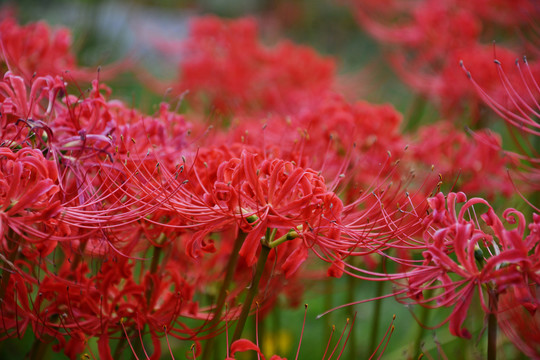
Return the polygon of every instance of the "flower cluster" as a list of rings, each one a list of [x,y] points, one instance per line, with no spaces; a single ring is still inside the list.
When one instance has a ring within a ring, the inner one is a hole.
[[[499,29],[520,25],[535,8],[528,0],[519,1],[524,7],[513,7],[502,1],[487,1],[499,10],[457,1],[418,1],[412,8],[396,0],[380,3],[369,1],[354,3],[358,20],[376,39],[396,45],[389,55],[392,63],[408,84],[435,102],[449,119],[409,126],[395,107],[350,99],[337,91],[336,60],[284,39],[271,46],[261,44],[256,18],[225,20],[210,15],[192,20],[188,36],[181,44],[156,41],[155,47],[167,54],[180,53],[178,77],[165,85],[182,98],[182,113],[163,102],[149,115],[117,98],[112,78],[122,69],[138,71],[127,59],[94,72],[77,65],[68,29],[52,30],[44,21],[21,26],[10,16],[0,22],[0,342],[32,335],[35,342],[27,356],[34,359],[48,346],[70,358],[119,359],[127,353],[159,360],[166,344],[172,358],[179,344],[193,344],[190,356],[208,359],[214,352],[233,360],[238,352],[255,351],[264,360],[264,347],[247,339],[246,322],[250,315],[265,317],[286,299],[293,308],[302,303],[304,291],[314,279],[327,282],[343,276],[393,284],[393,292],[376,298],[393,297],[409,306],[449,309],[445,320],[452,335],[470,339],[476,330],[464,326],[477,293],[483,314],[489,320],[488,357],[492,359],[496,343],[492,329],[498,325],[517,348],[529,356],[538,357],[538,318],[540,271],[540,218],[537,212],[539,161],[537,150],[540,88],[536,79],[537,65],[526,62],[510,77],[502,67],[514,53],[498,48],[494,66],[491,50],[479,41],[486,31],[481,24]],[[464,106],[480,99],[506,120],[516,141],[514,150],[503,150],[504,134],[478,127],[466,134],[455,127]],[[343,331],[336,345],[329,341],[323,358],[341,357],[353,331]],[[534,211],[508,208],[498,215],[498,203],[518,199],[522,196]],[[384,352],[394,328],[392,324],[377,348],[366,349],[370,353]],[[155,87],[160,81],[146,77],[139,86]],[[215,349],[218,341],[226,342],[226,354]],[[534,332],[524,330],[530,322]]]
[[[312,103],[319,96],[332,89],[335,73],[335,63],[333,59],[320,56],[311,48],[294,44],[288,41],[282,41],[272,47],[265,46],[258,40],[258,25],[254,18],[249,18],[227,21],[209,15],[192,22],[190,28],[189,39],[180,45],[170,43],[160,44],[159,48],[166,53],[181,53],[178,80],[169,86],[177,93],[187,92],[194,105],[208,107],[219,113],[240,115],[244,112],[251,113],[263,113],[269,111],[279,111],[287,114],[293,111],[302,103]]]
[[[504,88],[500,84],[496,69],[486,65],[493,61],[494,55],[503,63],[508,65],[521,55],[520,51],[528,51],[530,43],[523,41],[515,42],[506,48],[500,45],[494,50],[491,44],[485,42],[486,37],[491,41],[495,32],[508,33],[520,27],[525,34],[528,26],[538,15],[538,5],[533,1],[474,1],[446,0],[442,1],[426,0],[415,2],[413,6],[406,1],[394,0],[384,2],[351,0],[350,5],[354,8],[357,19],[366,30],[379,41],[390,46],[389,62],[404,81],[419,93],[436,101],[443,112],[449,116],[455,116],[461,114],[466,104],[476,110],[480,104],[474,90],[459,72],[458,64],[462,60],[475,75],[479,84],[499,100],[503,100],[505,95]],[[538,65],[531,70],[539,75]],[[480,117],[477,109],[473,116]]]
[[[33,39],[50,45],[54,66],[48,64],[48,51],[41,54],[43,62],[22,61],[34,57],[35,47],[17,55],[9,45],[3,59],[8,69],[0,83],[2,118],[2,256],[4,274],[0,283],[3,338],[22,337],[30,328],[38,342],[54,342],[53,348],[72,358],[90,350],[89,340],[95,338],[100,359],[118,358],[124,349],[122,344],[111,350],[111,339],[150,334],[154,349],[152,359],[161,356],[161,338],[170,336],[197,341],[210,338],[224,331],[223,321],[245,321],[255,299],[262,309],[270,307],[282,293],[291,296],[291,303],[299,302],[294,290],[302,285],[302,278],[314,276],[301,269],[311,253],[329,264],[328,275],[341,276],[342,262],[361,244],[364,252],[370,252],[370,238],[384,244],[395,231],[386,227],[378,201],[363,205],[368,196],[352,198],[346,207],[337,191],[348,190],[351,178],[338,176],[352,167],[350,150],[354,148],[350,134],[341,132],[339,144],[328,142],[328,135],[342,131],[338,123],[326,130],[314,116],[320,110],[306,109],[308,99],[328,92],[333,72],[333,62],[317,57],[312,50],[285,43],[269,50],[256,43],[254,21],[244,20],[229,24],[215,18],[204,18],[194,26],[192,47],[199,43],[201,56],[192,48],[193,57],[184,64],[182,87],[213,89],[198,72],[221,62],[236,63],[207,53],[221,43],[233,59],[250,44],[259,56],[242,54],[242,58],[254,64],[243,85],[235,84],[245,95],[231,93],[228,88],[214,94],[212,102],[237,105],[228,110],[247,114],[253,105],[276,110],[276,119],[266,124],[253,115],[229,129],[220,126],[212,135],[196,121],[198,115],[182,116],[162,104],[154,115],[145,115],[110,96],[113,91],[100,80],[92,80],[88,92],[71,92],[65,70],[75,67],[67,39],[60,53],[55,36],[68,36],[64,29],[52,35],[43,23],[19,27],[12,18],[2,22],[18,40],[30,35],[34,26],[44,26],[43,37]],[[399,116],[389,108],[378,108],[368,104],[349,105],[332,94],[322,106],[338,116],[340,106],[359,120],[344,118],[351,130],[370,124],[365,130],[378,138],[379,149],[370,144],[353,151],[368,159],[368,152],[384,154],[398,133]],[[362,174],[364,190],[378,190],[384,183],[382,168]],[[275,83],[276,89],[246,90],[245,85],[258,83],[249,77],[262,74]],[[318,160],[310,159],[309,153],[324,136],[328,149]],[[217,43],[204,44],[205,32],[220,33],[221,28],[229,29]],[[299,54],[321,69],[320,81],[313,78],[313,72],[297,59]],[[387,133],[374,123],[382,116],[392,120],[393,131]],[[274,141],[285,126],[300,130],[282,138],[279,149]],[[215,303],[200,300],[202,295],[215,298]],[[235,337],[240,338],[243,325],[238,325]],[[236,35],[241,29],[247,38],[239,40]],[[242,306],[238,300],[246,294],[248,300]],[[202,56],[206,65],[194,62]],[[249,269],[257,267],[255,279]],[[237,104],[236,96],[246,98]]]

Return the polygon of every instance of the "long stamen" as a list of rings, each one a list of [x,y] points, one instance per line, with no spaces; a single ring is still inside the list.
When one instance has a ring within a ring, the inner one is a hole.
[[[298,346],[296,355],[295,360],[297,360],[299,355],[304,331],[307,313],[308,304],[305,304],[305,310],[304,315],[302,328]]]
[[[381,358],[387,346],[391,336],[394,330],[394,321],[396,317],[394,314],[391,322],[381,341],[369,359],[371,360],[376,354],[381,346],[385,340],[386,338],[386,342],[381,353],[377,359]]]
[[[348,327],[350,320],[351,319],[347,318],[345,326],[336,344],[335,345],[333,350],[328,359],[329,360],[330,360],[337,349],[340,343],[345,332],[347,327]]]
[[[325,347],[325,351],[322,357],[323,360],[324,360],[330,345],[333,335],[335,331],[335,325],[332,325],[332,329],[330,333],[326,348]]]
[[[85,344],[85,346],[88,350],[92,359],[95,360],[96,360],[96,358],[87,340],[84,340]],[[87,356],[87,353],[84,354]]]
[[[169,349],[170,353],[172,359],[175,360],[172,350],[171,346],[170,345],[167,333],[167,326],[165,325],[163,325],[163,330],[165,334],[167,345]],[[193,352],[194,360],[195,358],[195,353]],[[192,349],[193,351],[193,347],[192,345]]]
[[[386,340],[386,342],[382,350],[380,356],[379,354],[378,360],[381,359],[381,358],[385,351],[389,343],[391,337],[394,331],[395,327],[396,326],[392,325],[390,331],[390,332]]]
[[[349,331],[343,345],[341,350],[337,358],[337,360],[339,360],[344,351],[348,341],[351,335],[357,313],[355,311],[353,318],[353,319],[349,328]],[[345,329],[344,330],[345,332]]]
[[[120,323],[125,335],[132,352],[136,359],[139,360],[139,358],[136,353],[133,347],[126,330],[124,324],[124,318],[121,318]]]
[[[137,319],[137,328],[139,336],[139,339],[144,353],[147,359],[149,359],[149,357],[146,351],[143,340],[140,326],[139,325],[139,315],[137,311],[136,315]]]
[[[84,333],[85,331],[80,325],[77,319],[74,314],[73,307],[72,309],[71,301],[70,297],[69,292],[70,287],[68,285],[66,288],[66,292],[68,300],[68,308],[72,317],[76,324],[79,329]]]

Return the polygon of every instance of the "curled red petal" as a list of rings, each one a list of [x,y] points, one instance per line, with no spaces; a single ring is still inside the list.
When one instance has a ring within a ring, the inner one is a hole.
[[[260,351],[259,347],[249,340],[245,339],[239,339],[232,344],[230,349],[231,353],[231,357],[234,357],[235,353],[240,352],[248,351],[251,350],[256,351],[260,356],[262,360],[265,360],[265,358],[261,351]]]

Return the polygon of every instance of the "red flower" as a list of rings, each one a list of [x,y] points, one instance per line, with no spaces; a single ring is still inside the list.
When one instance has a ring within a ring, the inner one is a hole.
[[[71,41],[71,35],[69,30],[64,27],[52,32],[47,24],[43,22],[32,23],[25,26],[19,26],[14,19],[9,17],[0,21],[0,40],[2,44],[1,60],[6,68],[22,76],[27,80],[30,80],[35,72],[38,76],[51,75],[61,75],[64,71],[74,69],[75,67],[75,58],[70,51]]]
[[[450,322],[450,332],[454,335],[467,338],[471,336],[467,329],[462,328],[474,291],[478,291],[485,314],[498,310],[490,308],[484,298],[487,292],[492,296],[502,293],[507,289],[511,289],[522,294],[518,300],[520,305],[529,309],[536,309],[538,302],[535,295],[528,291],[530,280],[538,285],[539,279],[536,272],[540,264],[537,255],[533,254],[540,241],[538,234],[538,216],[536,216],[529,235],[525,236],[525,220],[523,215],[515,210],[509,208],[504,214],[504,218],[510,223],[518,222],[515,230],[507,230],[486,201],[477,197],[467,201],[464,194],[448,193],[446,206],[444,196],[440,193],[429,201],[432,212],[426,219],[429,228],[424,232],[425,246],[422,265],[418,265],[406,274],[408,281],[407,288],[409,297],[419,304],[431,307],[454,307],[446,321]],[[481,216],[486,225],[490,227],[494,235],[490,235],[486,232],[480,229],[480,225],[465,219],[466,215],[472,217],[475,212],[473,206],[480,204],[488,206],[488,211]],[[422,294],[429,289],[436,290],[437,294],[424,299]],[[458,211],[456,205],[460,202],[466,202]],[[430,305],[433,300],[436,304]]]
[[[537,311],[531,312],[524,307],[520,305],[520,301],[515,291],[511,289],[501,294],[499,298],[499,306],[501,310],[497,316],[498,324],[505,335],[515,346],[527,356],[533,359],[540,358],[540,312]],[[538,288],[532,290],[538,292]],[[538,294],[535,298],[538,299]]]
[[[510,129],[514,138],[524,137],[524,141],[518,141],[519,153],[511,154],[521,161],[521,168],[517,174],[518,178],[524,185],[523,191],[531,190],[537,192],[540,188],[540,159],[534,147],[535,138],[540,137],[540,126],[538,122],[538,116],[540,112],[540,105],[538,101],[540,97],[540,85],[537,81],[538,75],[538,66],[530,66],[525,57],[522,64],[516,60],[517,73],[512,73],[510,78],[503,68],[504,61],[498,59],[494,60],[499,82],[497,93],[490,89],[485,87],[483,83],[477,81],[476,71],[468,69],[468,64],[464,63],[463,68],[478,94],[494,111],[510,125]],[[528,203],[539,211],[535,204]],[[506,63],[513,60],[509,59]]]
[[[290,112],[289,110],[298,108],[298,103],[305,102],[329,90],[332,85],[335,65],[333,60],[321,57],[311,49],[284,41],[271,48],[263,46],[258,39],[257,22],[251,18],[243,18],[235,20],[225,20],[212,16],[198,18],[192,22],[189,37],[182,49],[182,59],[179,65],[180,74],[178,82],[173,86],[177,93],[189,92],[187,96],[197,104],[208,105],[219,112],[239,114],[243,113]],[[170,46],[164,45],[165,51],[171,52]]]
[[[514,193],[514,187],[507,175],[507,168],[515,163],[515,158],[503,151],[501,144],[501,138],[495,133],[485,130],[481,130],[474,133],[473,137],[469,137],[461,130],[457,130],[452,123],[442,121],[435,124],[423,126],[418,129],[418,138],[410,147],[413,159],[422,163],[427,167],[433,166],[436,171],[441,174],[442,178],[449,182],[455,182],[458,190],[468,193],[479,193],[491,198],[498,195],[503,195],[508,197]],[[486,173],[491,175],[486,177]]]
[[[248,265],[254,264],[260,245],[260,240],[268,229],[276,229],[275,239],[300,237],[304,239],[305,247],[312,242],[321,244],[332,240],[324,240],[326,235],[337,242],[325,244],[329,249],[333,247],[339,248],[338,238],[339,232],[335,224],[339,224],[342,205],[341,200],[326,188],[324,178],[312,169],[303,169],[290,162],[278,159],[268,160],[244,150],[239,158],[233,158],[219,166],[215,182],[207,184],[203,180],[201,184],[205,194],[194,194],[198,198],[182,199],[185,205],[176,208],[182,213],[190,207],[198,206],[202,211],[193,218],[194,223],[204,224],[204,228],[194,240],[188,253],[198,255],[192,250],[199,246],[204,235],[230,224],[238,223],[247,236],[239,253],[245,258]],[[302,262],[306,256],[299,256],[297,261]]]
[[[29,83],[34,76],[61,76],[69,73],[69,77],[77,79],[92,80],[98,72],[93,69],[89,70],[78,67],[71,49],[72,45],[71,34],[68,28],[50,29],[49,25],[44,22],[36,22],[21,26],[11,16],[0,20],[0,76],[9,71],[21,76]],[[126,68],[126,62],[116,64],[115,66],[100,72],[102,78],[109,77]]]
[[[46,160],[39,150],[24,148],[16,152],[8,148],[0,148],[0,231],[3,240],[0,246],[5,254],[9,253],[20,246],[27,257],[33,258],[39,255],[44,256],[48,255],[55,247],[55,242],[48,240],[51,235],[62,232],[62,227],[58,227],[61,208],[57,180],[58,175],[56,165],[51,161]],[[15,247],[9,242],[16,242]],[[24,238],[24,242],[19,241]]]
[[[476,1],[472,2],[457,0],[424,0],[413,3],[401,0],[379,1],[356,1],[351,1],[356,10],[357,17],[362,26],[373,36],[380,41],[390,45],[390,62],[403,80],[415,90],[438,103],[445,114],[453,116],[460,114],[466,106],[472,106],[476,116],[478,103],[472,88],[467,85],[466,79],[459,77],[458,61],[463,60],[473,68],[481,84],[487,89],[498,90],[498,77],[495,69],[484,65],[494,58],[491,44],[485,46],[481,41],[485,33],[490,40],[494,33],[502,35],[506,29],[510,33],[523,24],[527,24],[538,16],[538,8],[533,0],[522,0],[514,2],[495,0]],[[497,51],[502,58],[511,62],[519,53],[499,47]]]

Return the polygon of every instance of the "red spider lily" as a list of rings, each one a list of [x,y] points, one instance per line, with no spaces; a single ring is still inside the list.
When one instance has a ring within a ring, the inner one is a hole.
[[[291,130],[299,129],[291,133],[296,137],[287,141],[291,143],[297,142],[299,150],[303,156],[309,156],[309,166],[322,169],[323,174],[328,178],[336,178],[345,172],[354,172],[349,182],[355,182],[357,187],[367,187],[375,179],[380,176],[381,164],[387,162],[388,152],[397,158],[402,158],[405,142],[399,131],[402,116],[389,105],[373,105],[365,102],[347,103],[340,95],[329,95],[317,106],[305,107],[300,113],[297,119],[293,117],[288,118]],[[283,137],[282,126],[273,125],[265,134],[275,133],[274,137],[280,133]],[[323,145],[327,150],[324,157],[320,157],[319,152]],[[352,161],[348,168],[344,168],[348,161]]]
[[[329,90],[332,85],[335,66],[333,60],[320,57],[310,48],[294,45],[289,42],[283,41],[271,48],[263,46],[258,39],[256,22],[251,17],[228,21],[209,16],[200,18],[192,22],[189,37],[181,49],[182,59],[179,65],[180,73],[179,80],[172,87],[179,93],[189,90],[188,98],[198,103],[207,97],[210,106],[219,112],[237,114],[254,112],[283,111],[288,113],[298,107],[297,103],[303,103]],[[168,45],[164,45],[165,51],[175,51]]]
[[[250,256],[252,264],[260,247],[259,240],[264,234],[266,228],[277,229],[276,238],[289,240],[298,237],[302,239],[306,247],[315,250],[314,244],[323,252],[316,251],[318,256],[334,262],[341,256],[366,254],[381,246],[398,231],[387,226],[388,218],[399,213],[398,209],[384,213],[380,211],[380,204],[396,201],[390,190],[378,200],[370,194],[358,197],[341,212],[343,206],[336,194],[328,190],[321,175],[310,169],[303,169],[290,162],[279,159],[270,160],[244,151],[239,158],[233,158],[226,163],[221,164],[215,176],[215,182],[205,183],[206,179],[199,175],[197,189],[203,189],[204,193],[195,198],[187,186],[182,194],[185,200],[171,198],[171,205],[185,218],[202,222],[205,227],[192,241],[193,248],[187,252],[197,256],[193,249],[201,250],[200,243],[204,235],[221,228],[227,224],[239,223],[242,228],[248,235],[240,252],[244,256]],[[300,248],[296,248],[289,260],[283,265],[288,268],[294,264],[293,269],[297,268],[302,261],[291,262],[293,258],[304,259],[308,254]],[[371,249],[357,254],[353,249],[361,244]],[[403,222],[399,231],[408,231],[411,225]],[[359,204],[366,208],[358,212]],[[379,239],[370,243],[375,237]],[[341,264],[341,259],[335,265]]]
[[[74,69],[75,65],[75,57],[70,53],[71,37],[69,30],[65,28],[60,28],[52,33],[48,25],[43,22],[34,23],[26,26],[19,26],[14,18],[5,18],[0,24],[1,33],[2,57],[3,66],[10,70],[15,71],[21,75],[27,80],[31,79],[33,74],[37,72],[38,76],[49,75],[60,75],[64,70]]]
[[[119,102],[109,102],[101,92],[103,88],[96,81],[88,97],[77,98],[68,95],[63,100],[55,100],[59,89],[65,92],[65,84],[56,85],[51,78],[36,78],[29,94],[22,78],[7,74],[5,82],[1,83],[3,95],[3,118],[7,128],[15,122],[14,118],[22,118],[29,132],[20,131],[20,138],[9,138],[10,134],[2,134],[12,148],[1,148],[0,166],[3,179],[3,243],[5,266],[0,286],[1,298],[1,320],[5,337],[22,336],[31,325],[37,338],[46,342],[51,337],[58,341],[57,350],[65,348],[67,354],[74,357],[89,337],[98,337],[100,357],[111,358],[108,340],[119,333],[122,318],[133,314],[134,306],[141,321],[126,323],[125,327],[137,329],[148,326],[156,348],[155,356],[159,357],[159,339],[165,325],[175,336],[194,338],[195,331],[185,327],[179,318],[182,313],[205,320],[207,313],[199,313],[191,298],[193,294],[192,285],[176,273],[178,266],[172,266],[157,277],[155,270],[142,272],[141,279],[135,281],[132,271],[134,259],[153,243],[141,241],[144,236],[150,237],[156,231],[140,224],[152,211],[149,197],[140,196],[130,183],[133,175],[128,169],[129,150],[138,155],[134,148],[126,147],[121,135],[118,140],[113,136],[119,123],[126,128],[139,121],[141,114],[127,111]],[[155,126],[157,135],[163,137],[166,124],[180,120],[162,108],[159,118],[150,118],[146,121]],[[90,256],[101,265],[98,275],[85,264]],[[116,141],[124,146],[123,151],[107,152]],[[54,256],[64,257],[66,261],[58,272]],[[133,133],[139,140],[144,127]],[[54,160],[46,160],[42,153],[49,155]],[[19,251],[26,259],[17,259]],[[32,117],[42,117],[38,124]],[[42,260],[52,253],[52,266],[49,258]],[[131,163],[141,163],[136,157]]]
[[[464,80],[459,80],[457,65],[461,59],[466,60],[478,75],[479,82],[487,89],[494,90],[498,88],[496,72],[483,65],[493,57],[490,46],[484,46],[481,41],[483,33],[491,33],[506,27],[513,29],[531,19],[538,13],[538,7],[530,0],[516,2],[506,1],[498,1],[466,2],[458,0],[439,1],[425,0],[412,3],[399,1],[371,2],[353,1],[359,21],[368,32],[384,43],[391,44],[390,62],[405,82],[422,94],[440,103],[443,111],[449,115],[459,114],[466,101],[476,108],[477,104],[473,92]],[[500,56],[511,61],[517,54],[509,50],[500,48]],[[505,8],[504,12],[491,10]]]
[[[197,303],[192,300],[195,286],[188,280],[198,268],[169,260],[158,268],[144,269],[139,276],[134,273],[135,262],[127,257],[111,256],[108,261],[97,260],[95,264],[64,262],[56,275],[45,268],[41,269],[46,276],[39,281],[27,276],[26,282],[37,288],[37,296],[32,296],[30,292],[18,276],[13,276],[7,289],[16,297],[5,296],[2,303],[2,324],[7,335],[21,336],[30,323],[37,337],[43,341],[47,341],[47,335],[59,341],[58,349],[62,349],[68,341],[74,348],[80,348],[85,338],[99,337],[98,346],[100,357],[112,359],[109,339],[119,336],[122,330],[128,329],[130,334],[139,332],[150,333],[154,346],[153,358],[160,358],[160,340],[164,335],[164,328],[171,335],[183,339],[197,339],[195,330],[185,325],[183,321],[187,318],[205,320],[207,316],[199,311]],[[179,264],[189,271],[183,273],[179,273]],[[93,265],[99,267],[99,271],[92,270]]]
[[[507,230],[486,201],[478,198],[467,200],[463,193],[449,193],[445,202],[444,194],[440,193],[428,201],[433,212],[425,219],[428,228],[424,233],[425,249],[423,253],[423,262],[407,273],[408,281],[407,288],[409,297],[422,306],[435,307],[453,307],[452,313],[445,322],[449,321],[450,331],[453,335],[469,338],[471,333],[462,327],[475,290],[478,291],[484,310],[487,314],[498,311],[489,307],[484,299],[486,292],[493,296],[512,288],[520,293],[519,305],[531,309],[538,307],[536,297],[528,290],[530,282],[537,284],[539,280],[536,271],[539,265],[537,257],[534,253],[538,242],[538,215],[530,226],[530,234],[525,236],[525,217],[515,209],[508,209],[504,214],[504,218],[511,224],[517,223],[516,229]],[[480,204],[487,206],[489,210],[481,216],[485,223],[492,230],[493,236],[480,229],[480,225],[475,224],[476,214],[473,206]],[[436,293],[426,298],[422,297],[428,289]],[[458,213],[457,203],[465,202]],[[465,220],[467,214],[472,220]],[[433,300],[436,304],[430,305]]]
[[[505,96],[501,91],[497,74],[495,69],[485,65],[493,59],[493,47],[489,45],[475,45],[470,47],[453,51],[444,55],[444,67],[440,69],[423,69],[426,60],[420,59],[417,64],[408,64],[398,54],[392,61],[393,65],[404,80],[411,86],[423,94],[441,104],[441,108],[445,114],[452,115],[467,105],[471,105],[474,117],[479,118],[478,99],[475,92],[468,84],[466,79],[459,76],[459,65],[461,60],[470,65],[471,70],[478,74],[478,80],[485,88],[490,90],[502,100]],[[514,60],[520,54],[498,46],[497,51],[497,56],[510,62]]]
[[[472,13],[465,8],[457,6],[457,1],[419,1],[414,4],[407,4],[399,1],[387,1],[380,3],[367,1],[363,3],[350,1],[355,8],[357,17],[360,22],[373,36],[382,41],[392,43],[401,44],[415,48],[454,48],[463,44],[474,43],[480,33],[481,25]],[[398,14],[402,16],[391,26],[387,26],[384,21],[387,18],[394,17]],[[440,56],[440,54],[432,52],[430,56]]]
[[[28,148],[24,148],[16,152],[8,148],[0,148],[0,190],[2,206],[0,231],[3,240],[1,246],[5,255],[18,251],[20,246],[27,257],[34,258],[39,254],[46,257],[54,248],[55,243],[48,241],[50,235],[62,233],[62,227],[57,227],[60,222],[60,199],[58,195],[59,189],[56,183],[58,174],[54,163],[45,159],[40,151]],[[17,239],[24,239],[27,243],[23,245]],[[14,247],[10,242],[16,243]],[[37,247],[35,250],[31,244]]]
[[[99,93],[100,87],[95,81],[89,98],[81,100],[74,96],[67,95],[63,100],[57,100],[58,94],[66,92],[66,84],[58,77],[54,79],[50,76],[35,78],[30,87],[26,85],[23,78],[7,73],[4,77],[4,81],[0,83],[0,92],[3,112],[2,117],[4,126],[9,132],[2,134],[5,143],[15,145],[27,142],[24,146],[34,146],[49,152],[51,157],[56,158],[72,159],[76,157],[83,160],[95,154],[103,154],[111,144],[110,134],[114,129],[104,96]],[[71,152],[71,156],[66,156],[66,152]],[[19,135],[10,137],[14,133]]]
[[[339,94],[328,94],[316,105],[304,106],[295,114],[284,116],[272,116],[261,120],[257,118],[243,117],[224,133],[216,135],[216,141],[227,142],[233,140],[252,146],[269,158],[280,158],[295,162],[299,167],[318,169],[326,179],[333,180],[326,185],[332,190],[343,189],[347,194],[343,196],[346,201],[354,201],[359,190],[367,191],[379,179],[392,173],[391,179],[398,180],[403,174],[392,168],[391,158],[399,159],[403,156],[406,146],[405,137],[398,131],[401,124],[401,115],[388,105],[374,105],[363,102],[349,103]]]
[[[96,74],[96,70],[89,70],[78,67],[71,49],[72,45],[71,34],[68,28],[50,29],[49,25],[44,22],[31,23],[21,27],[11,16],[0,20],[0,74],[3,75],[9,71],[21,76],[29,83],[34,76],[60,76],[69,74],[71,78],[88,81],[94,78]],[[103,78],[110,77],[126,68],[125,61],[100,72]]]
[[[540,178],[540,157],[532,142],[540,135],[540,127],[538,120],[540,113],[540,86],[531,67],[524,57],[522,66],[516,59],[517,76],[514,72],[514,78],[509,78],[499,59],[494,60],[500,83],[500,91],[504,93],[504,100],[493,95],[491,91],[485,88],[477,82],[475,73],[468,70],[468,65],[463,62],[463,67],[469,79],[480,96],[493,110],[509,124],[509,128],[519,147],[519,153],[511,154],[521,161],[522,167],[518,175],[525,185],[524,190],[538,191],[540,187],[538,186]],[[519,142],[520,135],[525,141]],[[531,204],[534,208],[536,204]]]
[[[63,223],[80,228],[82,220],[86,229],[94,228],[94,232],[136,221],[150,212],[141,210],[150,201],[136,197],[132,188],[128,185],[130,176],[125,174],[125,167],[135,161],[141,163],[140,153],[146,153],[150,147],[148,137],[155,132],[157,143],[170,144],[164,138],[167,128],[172,124],[179,129],[175,135],[177,144],[159,149],[164,160],[186,143],[181,137],[187,129],[181,118],[170,113],[164,105],[156,117],[144,116],[137,112],[126,108],[120,101],[108,100],[109,87],[94,81],[88,96],[67,95],[62,99],[56,99],[60,91],[66,93],[65,84],[58,79],[54,80],[50,77],[36,78],[28,92],[22,77],[6,74],[5,81],[0,83],[0,91],[5,97],[2,102],[4,124],[9,133],[3,134],[6,144],[13,147],[17,145],[38,147],[57,163],[59,175],[58,185],[62,189],[61,198],[64,210]],[[136,156],[133,161],[129,157],[130,151]],[[72,239],[76,240],[81,234],[75,234]],[[123,134],[130,137],[124,140]],[[154,158],[152,167],[157,163]],[[19,134],[10,138],[13,133]]]
[[[50,76],[35,78],[29,90],[24,79],[9,72],[4,75],[3,79],[0,83],[0,107],[1,113],[0,118],[2,143],[6,146],[24,146],[23,144],[32,135],[39,135],[31,141],[38,142],[42,141],[43,136],[43,131],[38,130],[43,128],[44,123],[42,119],[49,118],[52,112],[55,99],[58,93],[64,86],[63,82],[58,78],[54,79]],[[45,137],[51,136],[50,132]]]
[[[520,301],[516,296],[515,292],[510,289],[499,296],[499,306],[501,309],[497,317],[498,323],[502,331],[518,349],[531,358],[534,359],[540,358],[540,313],[537,311],[532,312],[520,305]],[[538,294],[535,298],[538,299]]]
[[[335,239],[339,232],[333,223],[338,223],[342,206],[341,200],[334,194],[327,190],[323,178],[313,170],[300,168],[292,163],[281,160],[267,160],[243,150],[240,158],[233,158],[218,168],[216,181],[212,184],[201,184],[207,193],[198,195],[203,202],[199,204],[207,214],[207,221],[203,212],[198,215],[197,220],[207,224],[202,234],[209,233],[213,228],[218,229],[227,223],[238,223],[248,235],[239,253],[245,258],[248,265],[254,264],[261,240],[267,229],[277,229],[276,238],[291,238],[302,237],[306,242],[318,241],[319,232],[328,232],[328,236]],[[192,246],[197,246],[202,237],[196,237]],[[187,205],[192,207],[196,204],[194,199],[193,204]],[[213,214],[220,215],[215,220]],[[189,250],[192,255],[197,254]]]
[[[486,130],[475,132],[474,137],[469,138],[461,131],[457,131],[452,123],[446,122],[439,122],[432,125],[426,125],[419,128],[417,140],[410,146],[412,158],[429,166],[434,166],[444,179],[456,179],[455,189],[468,193],[483,193],[490,198],[501,194],[508,197],[514,193],[514,187],[507,177],[507,168],[516,162],[514,158],[502,150],[500,137],[496,134]],[[484,176],[488,173],[489,177]]]
[[[54,78],[50,76],[37,77],[32,83],[30,91],[28,93],[26,83],[22,77],[14,75],[10,72],[4,74],[1,84],[1,92],[3,104],[3,110],[9,114],[25,119],[40,119],[48,117],[51,113],[53,104],[57,94],[60,90],[64,88],[64,83],[58,78]],[[41,99],[47,100],[46,106],[43,106]]]
[[[393,159],[405,157],[405,137],[400,131],[401,117],[392,107],[347,102],[338,95],[328,94],[333,74],[333,63],[310,50],[283,42],[270,49],[259,44],[252,20],[228,21],[207,18],[195,23],[174,91],[192,90],[193,111],[199,111],[206,95],[211,105],[236,117],[214,127],[189,122],[199,115],[179,115],[163,103],[153,116],[144,114],[111,97],[111,89],[96,79],[88,90],[74,95],[52,68],[51,73],[29,79],[15,65],[0,84],[0,190],[2,245],[0,291],[0,338],[21,337],[31,329],[39,341],[54,342],[54,349],[74,358],[84,351],[90,338],[96,339],[100,359],[120,358],[129,344],[134,355],[158,360],[164,336],[170,350],[169,337],[196,342],[194,358],[200,350],[200,342],[228,330],[228,322],[252,311],[250,296],[259,302],[257,312],[268,313],[283,293],[294,304],[300,301],[304,279],[324,276],[304,268],[310,255],[330,263],[327,275],[339,277],[346,273],[363,279],[395,281],[399,299],[430,307],[451,307],[449,319],[452,334],[465,337],[471,334],[462,326],[474,293],[479,292],[486,313],[502,315],[510,306],[533,313],[537,307],[539,216],[527,226],[524,215],[510,208],[503,215],[504,224],[485,200],[452,193],[425,201],[429,180],[410,194],[402,190],[416,185]],[[500,166],[511,163],[501,155],[499,137],[479,131],[474,143],[443,126],[425,127],[411,158],[428,164],[439,162],[445,177],[453,177],[460,166],[461,189],[511,192]],[[423,62],[416,69],[439,81],[452,79],[452,72],[432,73],[445,46],[455,51],[449,57],[460,56],[462,41],[474,48],[480,30],[468,10],[452,9],[451,26],[462,26],[451,33],[422,35],[417,27],[410,31],[405,45],[420,49]],[[438,24],[447,8],[431,3],[429,9],[415,9],[423,31],[433,25],[436,30],[449,24]],[[423,85],[439,97],[449,93],[449,104],[464,94],[460,83]],[[400,269],[391,275],[371,264],[362,268],[353,258],[395,261]],[[243,339],[232,342],[228,359],[243,351],[255,351],[264,358],[258,343]],[[484,295],[503,297],[511,292],[511,305],[487,306]],[[344,346],[329,347],[323,358],[341,357]],[[421,45],[425,39],[435,48],[438,35],[445,42],[432,53]],[[474,213],[479,206],[488,208],[481,226]],[[521,331],[519,322],[507,325],[509,333]],[[154,350],[147,351],[142,337],[151,338]],[[521,115],[530,108],[513,105]],[[421,260],[414,256],[417,250],[423,251]],[[273,113],[263,120],[260,113]],[[456,33],[465,39],[451,39]]]
[[[214,268],[221,269],[233,251],[231,245],[241,239],[238,253],[242,259],[231,276],[237,284],[214,310],[208,327],[202,327],[201,332],[216,328],[215,320],[220,318],[223,304],[238,296],[243,289],[242,284],[249,284],[250,278],[245,270],[254,265],[263,246],[275,248],[262,275],[259,300],[270,304],[285,284],[290,284],[301,265],[307,259],[310,248],[319,257],[334,264],[331,269],[341,269],[345,257],[356,255],[356,247],[361,243],[366,247],[366,251],[358,251],[358,256],[373,253],[372,247],[384,246],[384,237],[390,238],[396,230],[385,227],[384,215],[378,212],[382,200],[374,201],[360,215],[354,208],[364,203],[368,196],[362,197],[348,207],[347,228],[341,224],[343,202],[326,187],[323,176],[311,169],[300,167],[292,162],[254,154],[249,151],[258,148],[238,145],[234,147],[201,149],[193,160],[187,159],[173,174],[165,167],[159,167],[160,171],[152,173],[151,169],[140,169],[143,182],[135,187],[154,195],[160,195],[154,200],[160,205],[159,214],[170,219],[163,223],[158,216],[150,221],[153,225],[173,229],[195,231],[193,235],[184,235],[182,243],[188,256],[204,263],[209,261],[214,262]],[[372,235],[381,239],[370,245],[368,238]],[[330,270],[331,275],[340,276],[343,272]],[[230,315],[224,317],[233,318],[239,315],[231,310]],[[238,228],[245,234],[245,238],[240,235]]]

